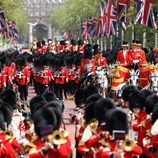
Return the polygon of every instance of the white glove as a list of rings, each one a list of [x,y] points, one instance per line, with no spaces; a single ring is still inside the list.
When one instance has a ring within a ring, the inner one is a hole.
[[[139,63],[139,60],[133,60],[134,65],[135,64]]]

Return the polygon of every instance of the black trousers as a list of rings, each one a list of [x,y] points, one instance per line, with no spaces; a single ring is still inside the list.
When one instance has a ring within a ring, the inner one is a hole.
[[[18,90],[20,94],[20,99],[24,101],[27,101],[28,91],[28,85],[18,85]]]
[[[67,99],[67,84],[55,84],[54,87],[55,93],[57,97],[61,100],[63,100],[63,92],[64,94],[65,99]]]

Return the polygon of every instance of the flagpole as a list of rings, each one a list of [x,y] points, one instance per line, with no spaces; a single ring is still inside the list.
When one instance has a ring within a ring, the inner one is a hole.
[[[143,31],[143,47],[146,47],[146,28],[144,33]]]
[[[112,50],[112,39],[113,41],[112,35],[110,35],[110,50]]]
[[[132,40],[135,40],[135,27],[133,23],[132,26]]]
[[[104,37],[104,50],[108,49],[107,48],[106,37]]]
[[[122,38],[121,41],[122,39],[121,43],[123,43],[124,39],[124,30],[122,30],[122,35],[121,36]]]

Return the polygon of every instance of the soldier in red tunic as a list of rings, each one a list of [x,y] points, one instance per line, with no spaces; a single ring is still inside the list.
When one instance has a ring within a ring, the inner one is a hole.
[[[48,48],[47,44],[45,40],[42,40],[42,47],[41,45],[42,52],[43,54],[47,52],[47,48]]]
[[[77,51],[80,53],[84,53],[84,44],[82,40],[80,40],[82,39],[78,40],[78,46]]]
[[[35,131],[37,135],[37,139],[33,141],[33,144],[36,146],[30,150],[29,155],[30,158],[39,157],[39,158],[46,157],[50,158],[54,157],[55,158],[69,158],[71,154],[71,145],[70,140],[66,131],[60,131],[59,126],[60,128],[61,118],[61,111],[52,107],[53,106],[49,107],[46,106],[36,111],[33,116]],[[49,116],[44,114],[48,114],[49,112]],[[57,140],[57,137],[61,138]],[[40,115],[40,119],[39,117]]]
[[[19,58],[16,63],[15,79],[16,82],[18,86],[18,88],[20,95],[20,99],[24,101],[27,101],[28,91],[28,86],[30,79],[30,72],[28,68],[27,69],[25,59],[21,58]]]
[[[39,74],[38,78],[39,94],[41,94],[45,92],[47,89],[49,92],[49,87],[52,79],[53,80],[54,80],[53,75],[49,68],[47,66],[47,61],[45,56],[41,56],[40,59],[40,71],[38,72]]]
[[[63,93],[64,91],[64,96],[66,100],[67,98],[67,84],[69,80],[68,73],[68,69],[66,68],[66,64],[64,59],[60,59],[60,72],[61,72],[59,80],[59,99],[63,100]]]
[[[94,51],[93,52],[93,56],[94,54],[93,59],[94,65],[97,67],[101,67],[106,68],[107,63],[106,60],[107,59],[102,56],[102,53],[99,49],[99,45],[97,44],[96,43],[93,47]]]

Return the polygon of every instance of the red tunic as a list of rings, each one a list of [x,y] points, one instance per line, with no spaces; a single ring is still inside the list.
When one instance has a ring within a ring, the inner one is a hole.
[[[129,50],[124,51],[122,50],[118,52],[117,56],[116,63],[120,64],[124,64],[124,66],[128,66],[130,63],[129,54]]]
[[[79,45],[78,48],[78,52],[80,53],[84,53],[84,46],[83,45]]]
[[[28,85],[30,77],[30,71],[28,70],[29,69],[25,67],[22,71],[18,70],[16,70],[15,74],[15,78],[16,82],[20,85]]]
[[[49,68],[45,67],[43,71],[42,72],[41,76],[39,76],[39,83],[45,85],[49,85],[51,80],[53,76]]]
[[[68,72],[67,68],[63,67],[62,69],[61,67],[61,73],[59,83],[62,84],[66,84],[68,81]]]
[[[106,59],[106,58],[98,56],[94,56],[93,61],[96,67],[97,66],[101,66],[105,68],[107,64]]]
[[[141,64],[146,64],[147,63],[146,58],[146,56],[144,51],[140,49],[141,50],[134,50],[136,51],[133,50],[129,51],[129,59],[131,63],[133,59],[134,60],[139,60],[139,63],[137,63],[141,66],[144,66]]]
[[[48,151],[48,152],[45,156],[43,155],[42,154],[40,151],[41,148],[45,146],[45,142],[41,141],[42,140],[38,138],[35,142],[34,140],[34,145],[36,145],[36,151],[34,153],[30,153],[29,156],[29,158],[36,158],[34,157],[39,158],[69,158],[71,154],[71,143],[69,138],[68,137],[64,138],[66,139],[66,143],[65,144],[61,144],[57,149],[54,148]]]

